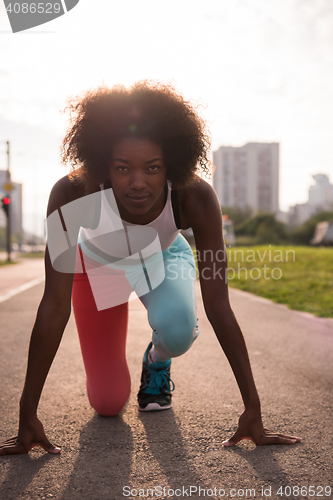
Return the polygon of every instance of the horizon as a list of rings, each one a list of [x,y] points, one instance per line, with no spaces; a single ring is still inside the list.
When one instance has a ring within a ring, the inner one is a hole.
[[[325,173],[333,182],[333,66],[331,57],[333,45],[333,4],[326,0],[310,3],[306,0],[296,0],[283,4],[275,0],[235,0],[232,4],[226,0],[209,0],[203,4],[197,0],[157,4],[153,0],[118,2],[100,2],[97,9],[95,2],[80,1],[69,13],[35,29],[12,35],[3,2],[0,6],[0,169],[6,169],[3,141],[11,141],[11,167],[13,180],[25,185],[23,210],[26,215],[32,206],[37,206],[37,212],[44,217],[48,194],[55,181],[67,172],[60,164],[59,148],[66,124],[66,117],[58,112],[66,106],[67,98],[102,84],[110,86],[121,83],[127,86],[139,80],[148,79],[170,82],[188,99],[198,106],[202,117],[206,120],[212,136],[212,152],[224,145],[239,146],[249,142],[280,142],[280,186],[279,207],[283,212],[293,205],[306,202],[312,174]]]

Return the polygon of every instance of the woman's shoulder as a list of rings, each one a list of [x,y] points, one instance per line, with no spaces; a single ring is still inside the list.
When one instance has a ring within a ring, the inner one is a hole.
[[[67,204],[72,202],[87,195],[83,184],[76,180],[71,179],[68,174],[58,180],[54,185],[51,190],[49,198],[48,209],[48,215],[55,210],[60,208]]]
[[[51,190],[50,196],[60,199],[66,203],[74,200],[80,197],[80,192],[82,189],[77,182],[70,179],[69,175],[66,175],[58,180],[54,185]]]
[[[200,177],[196,175],[194,180],[189,184],[178,188],[179,197],[190,202],[194,200],[203,200],[212,196],[216,196],[215,190],[213,188],[209,183]]]
[[[190,184],[177,189],[178,193],[180,211],[182,226],[184,228],[193,227],[193,222],[199,217],[204,214],[206,216],[208,215],[210,210],[212,210],[217,206],[219,206],[216,193],[212,186],[208,182],[196,175],[194,182]]]

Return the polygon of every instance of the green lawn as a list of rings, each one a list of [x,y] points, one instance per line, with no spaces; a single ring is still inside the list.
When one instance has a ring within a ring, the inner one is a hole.
[[[12,257],[11,255],[12,262],[8,262],[6,259],[2,260],[0,260],[0,266],[3,265],[8,265],[15,264],[17,263],[17,259],[24,258],[34,258],[32,259],[39,258],[44,258],[44,252],[35,252],[23,253],[13,252]]]
[[[228,266],[229,286],[250,292],[272,300],[276,302],[285,304],[294,309],[308,312],[321,317],[333,317],[333,248],[315,248],[299,246],[285,246],[263,245],[262,246],[228,248]]]
[[[0,260],[0,266],[12,265],[18,263],[15,261],[8,262],[7,260]]]

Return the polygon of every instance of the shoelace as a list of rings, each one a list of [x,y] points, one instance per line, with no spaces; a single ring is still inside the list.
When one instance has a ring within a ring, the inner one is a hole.
[[[175,387],[175,384],[165,370],[149,370],[149,384],[145,392],[153,394],[160,394],[160,390],[163,385],[167,387],[170,392],[174,391]],[[170,390],[170,382],[172,387]]]

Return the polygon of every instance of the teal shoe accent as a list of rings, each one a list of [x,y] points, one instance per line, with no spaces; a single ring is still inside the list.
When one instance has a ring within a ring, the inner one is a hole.
[[[143,359],[143,364],[140,389],[138,394],[139,410],[146,411],[168,409],[172,407],[171,398],[171,392],[174,390],[175,386],[170,376],[171,359],[164,362],[160,362],[150,363],[148,360],[148,354],[153,345],[151,341],[145,352]]]

